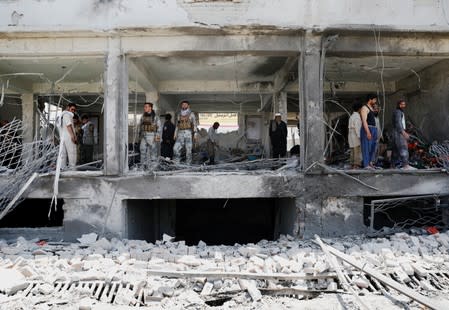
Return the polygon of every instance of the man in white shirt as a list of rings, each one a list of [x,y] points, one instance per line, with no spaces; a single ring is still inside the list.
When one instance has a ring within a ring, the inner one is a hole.
[[[360,111],[362,104],[358,102],[353,105],[353,112],[349,119],[348,128],[348,141],[351,153],[350,154],[350,164],[353,169],[357,169],[361,167],[362,156],[361,155],[360,131],[362,126],[361,116],[360,115]]]
[[[74,114],[76,111],[76,104],[70,102],[62,113],[58,120],[59,124],[56,124],[59,126],[61,139],[60,146],[62,148],[61,153],[61,167],[64,168],[67,166],[67,157],[68,159],[69,168],[73,168],[76,164],[77,160],[77,148],[76,146],[78,142],[75,132],[73,121]]]
[[[215,164],[214,158],[215,160],[215,147],[218,147],[218,137],[217,130],[219,127],[219,123],[215,122],[212,127],[209,128],[208,133],[207,147],[209,158],[209,162],[210,166]]]

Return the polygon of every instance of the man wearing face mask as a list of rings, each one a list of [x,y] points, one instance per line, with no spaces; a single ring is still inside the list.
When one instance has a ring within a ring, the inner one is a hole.
[[[176,141],[173,149],[174,153],[174,160],[176,163],[180,163],[181,157],[181,151],[185,146],[186,154],[186,163],[191,165],[192,161],[192,153],[193,141],[197,141],[197,124],[195,115],[190,109],[190,103],[186,100],[181,101],[181,111],[177,117],[176,128],[174,138]]]

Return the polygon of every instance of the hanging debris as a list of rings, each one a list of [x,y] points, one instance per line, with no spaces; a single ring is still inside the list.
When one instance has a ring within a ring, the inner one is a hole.
[[[58,146],[54,145],[52,139],[38,140],[31,142],[23,142],[23,133],[26,128],[20,120],[14,120],[4,125],[0,129],[0,173],[7,176],[5,184],[3,184],[0,190],[0,220],[9,212],[13,210],[24,198],[24,194],[27,189],[36,178],[38,173],[46,173],[54,169],[58,150]]]

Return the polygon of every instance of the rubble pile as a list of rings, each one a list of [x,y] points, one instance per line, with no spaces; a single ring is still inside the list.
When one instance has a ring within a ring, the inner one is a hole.
[[[318,245],[309,240],[298,240],[285,235],[276,241],[263,240],[255,244],[224,246],[209,246],[202,242],[195,246],[189,246],[183,241],[173,241],[172,237],[166,235],[154,244],[138,240],[101,239],[94,233],[79,237],[79,243],[51,243],[19,237],[13,244],[0,240],[0,309],[36,308],[45,309],[71,307],[82,309],[91,309],[102,305],[141,306],[170,309],[243,308],[251,309],[278,303],[291,306],[310,298],[323,298],[331,294],[345,294],[330,263]],[[398,233],[388,238],[367,239],[361,236],[336,239],[324,239],[325,243],[386,275],[390,275],[398,282],[409,286],[426,295],[441,298],[449,291],[449,234],[445,232],[433,235],[410,235],[406,233]],[[352,285],[360,295],[382,295],[382,287],[360,272],[340,262],[341,266]],[[410,306],[417,305],[411,298],[404,298]]]

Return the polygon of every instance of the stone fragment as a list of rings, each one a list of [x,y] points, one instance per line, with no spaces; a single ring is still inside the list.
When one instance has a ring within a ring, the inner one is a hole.
[[[106,251],[110,251],[114,248],[113,247],[112,243],[105,238],[101,238],[92,245],[94,247],[100,248]]]
[[[338,286],[336,282],[333,281],[329,283],[327,287],[327,290],[332,291],[336,291],[338,288]]]
[[[44,295],[49,295],[54,291],[54,287],[51,285],[47,283],[45,283],[43,284],[38,286],[38,292]]]
[[[216,251],[214,254],[214,260],[217,262],[222,262],[224,260],[223,255],[223,253],[222,252]]]
[[[214,286],[211,282],[206,282],[200,294],[200,295],[204,296],[205,295],[209,295],[211,293]]]
[[[405,271],[401,268],[395,268],[394,271],[397,277],[400,282],[405,283],[409,282],[411,280]]]
[[[114,304],[127,306],[131,305],[135,303],[135,300],[133,291],[123,288],[121,289],[119,289],[116,295],[114,302]]]
[[[421,287],[426,290],[431,291],[435,291],[436,289],[431,285],[429,281],[425,280],[422,280],[419,282]]]
[[[414,274],[414,270],[411,264],[406,262],[402,262],[401,264],[400,262],[400,266],[405,273],[409,276],[413,275]]]
[[[369,286],[369,284],[367,280],[361,278],[357,278],[353,280],[353,283],[357,285],[360,288],[368,288]]]
[[[97,301],[88,297],[84,297],[79,301],[78,308],[80,310],[91,310],[93,306],[96,302]]]
[[[165,242],[170,242],[174,241],[175,237],[173,237],[169,235],[164,233],[162,237],[162,241]]]
[[[172,297],[174,295],[174,291],[175,292],[173,287],[163,286],[161,288],[160,286],[158,290],[163,296],[168,297]]]
[[[428,273],[427,270],[426,270],[419,264],[414,263],[413,265],[412,263],[412,267],[414,271],[418,276],[422,277],[426,277]]]
[[[77,239],[81,244],[85,245],[89,245],[95,243],[97,239],[98,235],[95,233],[90,233],[88,234],[84,234],[80,237],[82,238],[77,238]]]
[[[217,290],[221,289],[223,286],[223,281],[221,280],[217,280],[213,281],[213,288]]]
[[[201,261],[193,256],[191,255],[185,255],[181,257],[177,260],[177,263],[185,264],[185,265],[194,267],[197,266],[201,265]]]
[[[26,280],[25,276],[19,271],[14,269],[10,269],[0,268],[0,291],[8,295],[14,294],[19,291],[26,288],[30,284]]]
[[[24,266],[17,269],[27,278],[31,278],[36,276],[36,272],[29,266]]]
[[[238,280],[240,287],[244,290],[246,290],[251,297],[253,301],[259,301],[262,297],[261,292],[257,289],[256,282],[257,281],[251,280],[240,279]]]

